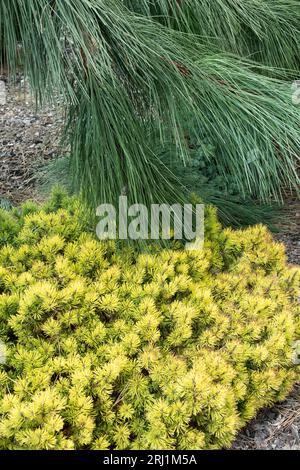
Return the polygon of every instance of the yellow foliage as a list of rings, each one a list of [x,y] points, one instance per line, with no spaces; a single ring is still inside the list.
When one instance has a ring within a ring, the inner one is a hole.
[[[299,269],[287,267],[283,246],[274,242],[266,229],[260,226],[241,231],[221,230],[213,209],[208,210],[205,248],[197,252],[188,252],[176,246],[146,253],[135,253],[132,248],[118,248],[116,242],[99,242],[90,232],[78,204],[63,197],[64,206],[50,212],[44,208],[10,218],[11,233],[9,244],[0,246],[0,338],[7,348],[6,362],[0,365],[0,449],[211,449],[229,446],[238,430],[263,407],[285,396],[300,375],[295,363],[295,342],[300,339],[299,290]]]

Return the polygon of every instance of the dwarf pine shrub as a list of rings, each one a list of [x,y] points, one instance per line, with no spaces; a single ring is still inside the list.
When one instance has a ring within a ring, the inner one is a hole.
[[[11,212],[0,211],[0,340],[6,345],[7,363],[0,365],[0,449],[215,449],[229,446],[238,430],[262,407],[285,397],[300,374],[293,361],[295,341],[300,337],[299,309],[297,305],[299,270],[287,266],[283,246],[273,241],[267,230],[261,225],[244,231],[221,230],[213,209],[207,209],[205,248],[201,251],[186,251],[177,246],[138,254],[130,247],[119,248],[115,241],[97,241],[76,201],[62,197],[57,197],[41,209],[30,204]]]

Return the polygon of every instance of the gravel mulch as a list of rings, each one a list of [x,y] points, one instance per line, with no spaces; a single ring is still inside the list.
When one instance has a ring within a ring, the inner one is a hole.
[[[37,168],[54,157],[63,154],[59,144],[60,130],[64,119],[55,109],[50,107],[38,112],[34,108],[33,102],[28,93],[22,91],[20,87],[10,87],[6,84],[8,92],[6,104],[0,107],[0,198],[6,198],[14,204],[18,204],[26,199],[39,197],[35,189],[35,172]],[[232,448],[233,450],[242,449],[300,449],[300,383],[283,403],[276,404],[273,408],[262,410],[257,416],[238,436]],[[300,201],[290,196],[286,210],[288,215],[287,221],[275,238],[286,245],[289,263],[300,265]],[[0,80],[6,80],[4,76],[0,76]]]

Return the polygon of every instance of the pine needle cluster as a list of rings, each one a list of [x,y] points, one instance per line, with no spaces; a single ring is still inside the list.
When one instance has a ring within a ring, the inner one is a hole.
[[[249,191],[262,201],[281,200],[286,187],[295,189],[299,188],[299,117],[297,83],[292,84],[299,76],[299,51],[300,17],[299,0],[68,0],[0,0],[0,66],[2,55],[12,77],[20,64],[29,81],[38,105],[59,100],[66,112],[65,129],[66,144],[70,145],[69,179],[77,192],[82,192],[91,205],[116,201],[125,186],[132,204],[138,200],[146,205],[178,200],[179,184],[170,170],[163,165],[160,157],[162,148],[171,148],[173,161],[179,161],[183,167],[189,160],[189,150],[186,140],[186,120],[193,120],[193,128],[202,130],[219,149],[218,168],[225,175],[231,175],[241,194]]]

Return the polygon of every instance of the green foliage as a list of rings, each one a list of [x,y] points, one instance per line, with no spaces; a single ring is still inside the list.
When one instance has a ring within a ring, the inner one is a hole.
[[[5,244],[11,242],[18,232],[19,230],[19,226],[18,221],[11,213],[4,209],[0,208],[0,229],[1,227],[0,236],[0,247]]]
[[[271,205],[264,204],[252,198],[248,195],[243,197],[237,189],[234,179],[220,174],[218,166],[214,160],[206,158],[205,148],[210,149],[210,145],[206,147],[205,144],[201,144],[201,160],[197,152],[196,156],[193,151],[190,159],[185,166],[179,159],[174,159],[169,153],[161,155],[162,162],[171,169],[172,173],[178,178],[178,184],[186,194],[195,193],[200,196],[201,200],[208,205],[214,205],[218,210],[218,215],[223,225],[228,226],[239,227],[263,223],[276,232],[279,219],[280,221],[283,217],[283,213],[280,206],[276,204]],[[36,175],[37,187],[44,197],[49,197],[57,182],[70,194],[77,193],[70,183],[70,157],[61,157],[46,164],[42,167],[38,169]]]
[[[299,370],[293,365],[294,345],[300,334],[300,318],[296,300],[299,293],[299,270],[286,265],[283,245],[274,242],[266,229],[260,225],[244,231],[221,230],[213,208],[207,208],[205,248],[200,251],[186,251],[179,247],[136,254],[130,246],[119,251],[114,241],[100,242],[89,232],[79,204],[56,192],[55,198],[44,208],[23,208],[15,215],[9,215],[9,224],[16,219],[9,242],[0,249],[0,338],[7,346],[7,363],[0,366],[0,449],[211,449],[229,446],[238,430],[262,407],[285,397],[299,376]]]
[[[299,61],[300,51],[298,37],[299,33],[300,13],[298,0],[220,0],[216,1],[206,0],[122,0],[127,7],[134,11],[149,17],[155,17],[159,21],[174,29],[199,34],[211,42],[213,37],[220,49],[244,56],[252,55],[255,60],[274,67],[293,69],[300,65]]]
[[[192,115],[195,121],[225,153],[218,161],[219,166],[228,169],[238,183],[244,187],[256,187],[257,173],[260,177],[260,198],[266,200],[275,195],[280,198],[283,185],[297,187],[299,180],[296,172],[300,143],[298,128],[300,114],[298,107],[292,105],[290,79],[295,77],[299,54],[299,3],[292,0],[217,0],[188,0],[179,3],[175,0],[140,1],[102,0],[55,0],[2,0],[0,4],[0,34],[10,70],[14,70],[20,57],[39,103],[52,98],[59,91],[68,119],[66,135],[71,145],[71,169],[76,189],[94,204],[115,201],[125,188],[131,201],[140,203],[165,202],[179,197],[178,184],[153,151],[153,147],[171,142],[181,160],[186,161],[188,152],[184,137],[186,115]],[[245,171],[249,156],[257,148],[262,158]]]
[[[185,165],[178,159],[174,159],[174,149],[166,149],[160,152],[162,161],[172,172],[184,187],[187,194],[192,192],[198,194],[205,204],[217,207],[220,220],[225,226],[241,227],[263,223],[276,232],[279,221],[283,219],[282,206],[278,203],[273,202],[265,203],[260,200],[261,194],[261,181],[255,158],[247,164],[246,169],[250,167],[254,181],[237,180],[236,174],[230,174],[230,167],[226,168],[226,152],[214,145],[208,137],[201,135],[201,129],[194,130],[190,125],[190,132],[185,133],[189,151],[189,158]],[[224,165],[220,165],[220,160],[224,162]],[[59,172],[55,171],[52,176]]]
[[[13,207],[11,202],[7,199],[0,196],[0,209],[8,210],[12,208]]]

